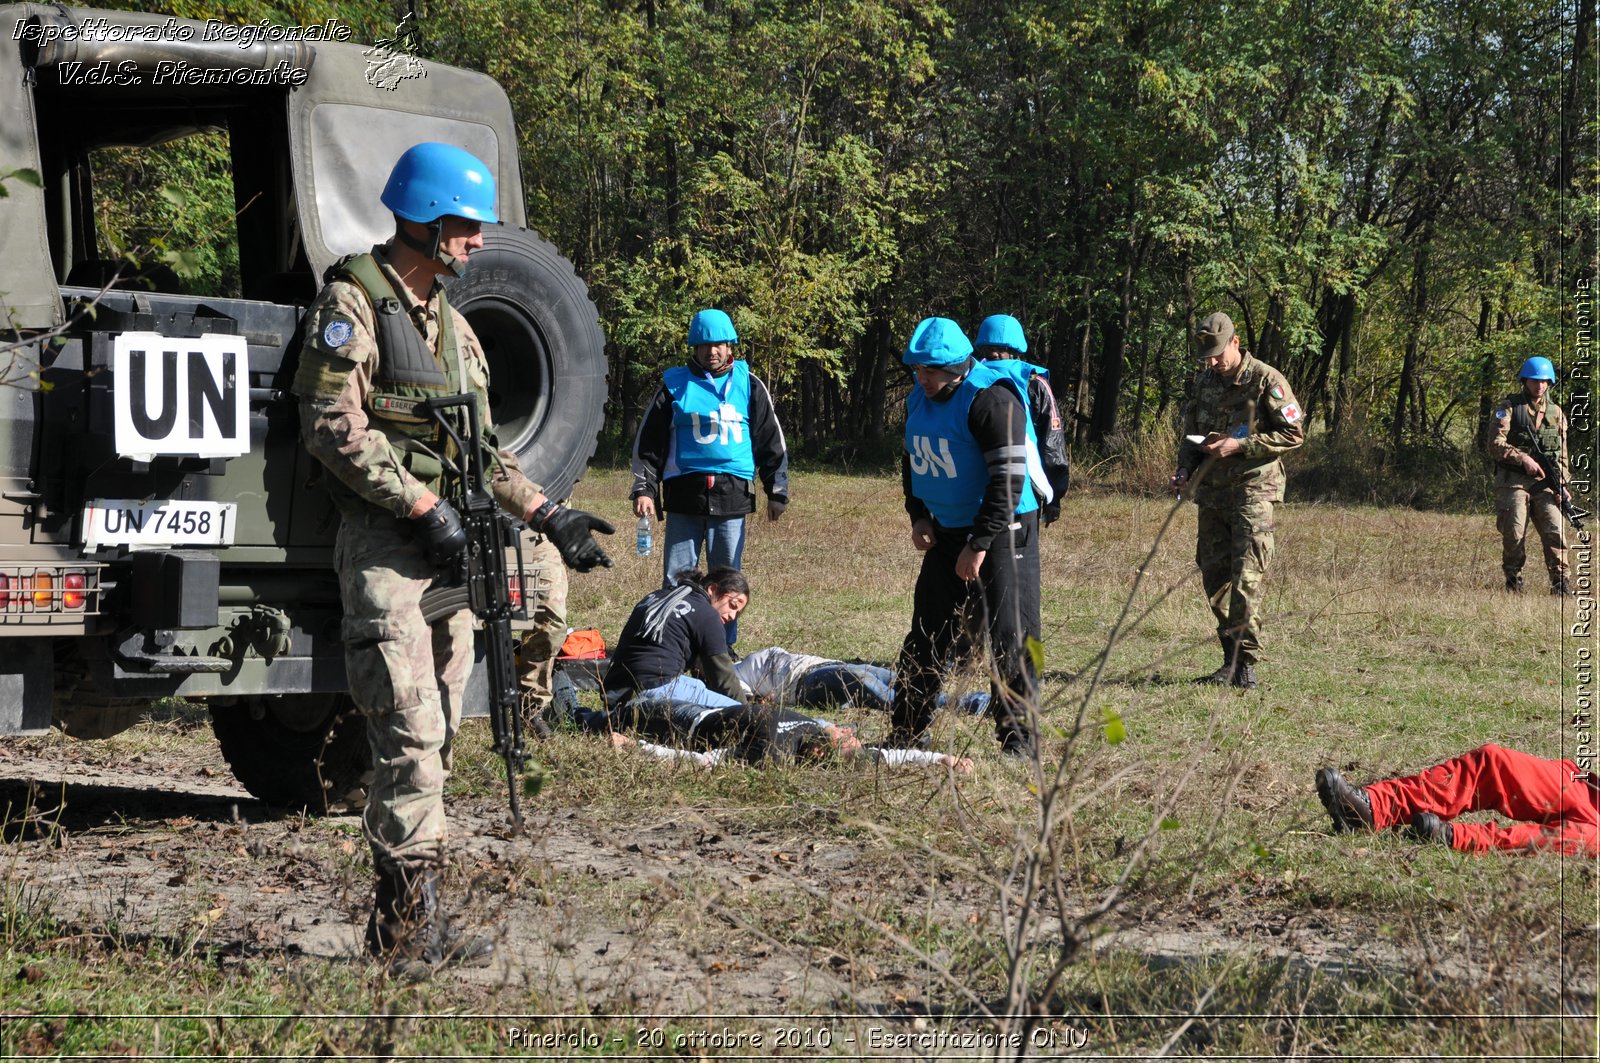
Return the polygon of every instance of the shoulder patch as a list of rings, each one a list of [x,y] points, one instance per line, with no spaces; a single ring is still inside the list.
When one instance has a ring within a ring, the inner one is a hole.
[[[1285,405],[1282,409],[1282,415],[1285,421],[1292,425],[1298,423],[1302,416],[1302,412],[1296,403],[1291,402]]]
[[[1495,411],[1494,416],[1497,420],[1503,419],[1508,415],[1509,409],[1507,408],[1501,408]]]
[[[337,349],[345,345],[351,338],[353,334],[353,326],[351,321],[343,317],[331,317],[324,325],[321,338],[324,346],[330,349]]]
[[[1284,390],[1282,385],[1274,384],[1271,388],[1269,392],[1272,398],[1281,399],[1284,397]]]

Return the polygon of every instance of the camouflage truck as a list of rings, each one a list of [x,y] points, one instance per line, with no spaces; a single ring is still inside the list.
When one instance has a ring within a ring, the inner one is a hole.
[[[298,440],[298,407],[289,391],[301,341],[302,315],[330,264],[390,236],[394,221],[378,201],[383,181],[402,151],[420,141],[452,142],[490,163],[497,174],[500,218],[450,294],[486,346],[492,373],[491,407],[501,438],[552,497],[563,498],[593,453],[606,391],[604,341],[593,304],[571,265],[525,223],[515,130],[507,94],[488,76],[338,39],[338,26],[281,32],[135,14],[12,4],[0,12],[0,303],[0,525],[0,735],[41,734],[53,725],[78,738],[107,737],[131,725],[155,700],[178,697],[206,704],[225,757],[246,789],[271,804],[321,806],[353,789],[369,765],[362,721],[350,710],[340,640],[341,608],[331,562],[337,516]],[[137,165],[138,154],[190,135],[224,139],[222,176],[232,183],[232,232],[172,233],[173,246],[237,246],[238,274],[222,291],[198,291],[152,257],[130,264],[97,228],[96,167]]]

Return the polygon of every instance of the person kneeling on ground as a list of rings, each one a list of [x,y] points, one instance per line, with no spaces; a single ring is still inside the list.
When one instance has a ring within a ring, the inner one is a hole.
[[[759,699],[770,699],[779,704],[804,708],[854,708],[888,712],[892,709],[895,676],[891,669],[878,665],[843,661],[788,651],[781,647],[770,647],[752,653],[735,663],[735,671],[751,697]],[[986,691],[974,691],[957,697],[958,708],[972,715],[981,715],[989,709],[990,694]],[[937,708],[944,708],[948,698],[941,692],[936,701]]]
[[[603,686],[606,709],[598,712],[579,711],[579,725],[590,731],[635,730],[655,740],[714,748],[733,746],[747,759],[762,759],[770,739],[771,722],[761,708],[750,705],[735,672],[724,627],[736,618],[750,602],[750,583],[739,570],[719,565],[708,572],[682,571],[674,574],[676,585],[651,592],[635,606],[619,637]]]
[[[1581,771],[1572,760],[1548,760],[1496,745],[1488,744],[1414,775],[1353,787],[1332,767],[1324,767],[1316,773],[1317,794],[1332,819],[1335,831],[1375,831],[1403,824],[1420,840],[1442,843],[1460,851],[1482,853],[1493,849],[1531,851],[1550,849],[1592,857],[1600,854],[1600,791],[1594,773]],[[1490,809],[1518,822],[1511,824],[1450,822],[1463,813]]]

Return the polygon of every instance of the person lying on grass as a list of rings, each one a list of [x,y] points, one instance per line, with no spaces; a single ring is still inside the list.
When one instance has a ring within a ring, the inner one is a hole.
[[[678,572],[676,586],[653,591],[637,604],[620,634],[604,684],[605,709],[598,711],[580,710],[576,719],[582,729],[600,733],[631,731],[660,746],[702,751],[722,750],[746,761],[759,762],[771,757],[791,759],[814,744],[852,754],[862,747],[851,731],[828,722],[751,702],[737,677],[725,638],[724,625],[740,614],[750,601],[751,586],[743,572],[719,566],[703,574],[697,571]]]
[[[1548,849],[1592,858],[1600,854],[1600,789],[1593,772],[1581,771],[1573,760],[1547,760],[1491,743],[1413,775],[1353,787],[1332,767],[1323,767],[1315,775],[1316,790],[1337,831],[1375,831],[1404,824],[1416,839],[1447,845],[1458,851],[1480,853],[1496,849],[1531,852]],[[1451,822],[1465,812],[1493,810],[1516,822],[1508,826],[1490,822]]]
[[[749,695],[756,699],[769,699],[778,704],[802,708],[854,708],[887,712],[892,708],[895,676],[891,669],[879,665],[844,661],[788,651],[780,646],[755,651],[735,663],[734,668]],[[956,703],[962,711],[980,716],[988,710],[990,698],[988,691],[973,691],[959,696]],[[944,708],[948,696],[942,693],[937,698],[938,708]]]
[[[767,746],[768,758],[788,761],[817,760],[833,756],[859,763],[895,767],[948,767],[957,774],[972,775],[975,762],[970,758],[918,749],[886,748],[864,744],[851,729],[821,718],[803,715],[775,707],[767,712],[774,725]],[[700,750],[664,745],[613,731],[609,737],[616,748],[636,747],[640,752],[665,760],[684,760],[701,767],[714,767],[730,757],[741,755],[734,747]],[[590,713],[585,723],[594,718],[604,714]]]

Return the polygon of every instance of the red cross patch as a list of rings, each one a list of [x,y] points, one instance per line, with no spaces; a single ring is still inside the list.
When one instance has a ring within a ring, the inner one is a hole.
[[[1289,403],[1282,408],[1282,415],[1285,421],[1292,425],[1297,423],[1300,419],[1302,414],[1297,404],[1293,403]]]

